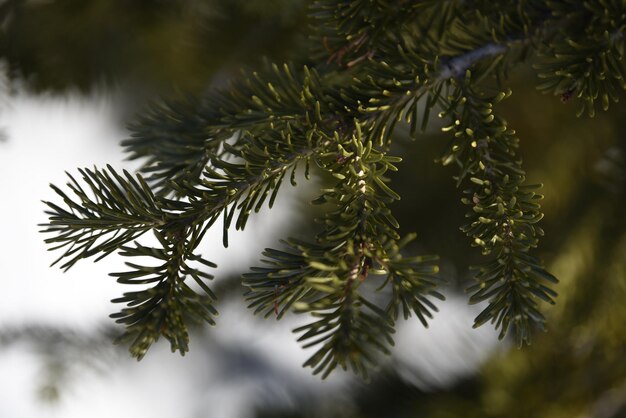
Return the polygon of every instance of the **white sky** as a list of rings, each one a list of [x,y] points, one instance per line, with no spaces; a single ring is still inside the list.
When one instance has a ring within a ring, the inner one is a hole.
[[[47,184],[63,185],[66,181],[65,169],[75,173],[77,167],[103,166],[109,162],[117,169],[135,167],[126,161],[118,144],[127,134],[116,126],[113,117],[114,101],[106,96],[83,98],[36,97],[22,94],[10,98],[10,106],[0,113],[0,123],[10,139],[0,145],[0,218],[4,223],[0,237],[0,284],[0,327],[31,323],[66,325],[84,330],[106,321],[108,314],[118,309],[108,301],[125,291],[106,273],[123,269],[121,261],[114,255],[95,264],[87,259],[64,274],[50,265],[56,254],[47,252],[37,224],[45,221],[43,200],[59,201]],[[0,418],[42,417],[151,417],[203,417],[246,418],[252,403],[268,396],[277,402],[288,405],[295,390],[314,392],[327,398],[337,395],[336,388],[348,382],[340,375],[323,384],[300,366],[309,354],[301,350],[290,331],[292,324],[249,321],[250,314],[236,306],[219,306],[218,326],[210,331],[215,341],[192,344],[190,354],[184,358],[169,353],[163,341],[140,363],[129,360],[116,363],[104,374],[85,372],[69,387],[59,403],[53,407],[36,401],[36,383],[40,368],[37,357],[20,345],[0,353]],[[440,305],[442,310],[427,332],[415,320],[402,324],[393,361],[399,362],[407,380],[419,386],[444,385],[467,373],[472,373],[494,346],[494,333],[487,328],[472,331],[471,324],[476,310],[455,297]],[[262,242],[268,231],[279,231],[294,221],[298,215],[291,206],[293,192],[288,194],[264,221],[250,224],[246,231],[232,234],[228,251],[221,247],[221,231],[214,233],[206,257],[228,269],[255,264],[262,248],[271,242]],[[229,351],[246,348],[266,359],[268,373],[247,376],[245,380],[230,379],[228,363],[212,362]]]

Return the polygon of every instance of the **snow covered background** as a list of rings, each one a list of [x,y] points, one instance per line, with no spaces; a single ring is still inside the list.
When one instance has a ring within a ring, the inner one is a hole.
[[[170,354],[166,342],[160,341],[140,363],[123,356],[114,356],[115,361],[103,362],[100,367],[80,370],[64,385],[58,403],[43,402],[38,391],[44,369],[41,358],[30,346],[19,344],[0,347],[0,418],[42,417],[183,417],[247,418],[258,403],[269,402],[275,405],[295,406],[304,399],[345,402],[340,388],[351,383],[351,375],[336,373],[323,383],[300,366],[310,354],[300,348],[290,330],[294,323],[256,320],[241,305],[221,303],[217,326],[191,341],[191,353],[183,358]],[[3,223],[0,239],[0,284],[0,329],[32,324],[58,326],[85,332],[109,322],[108,314],[118,310],[108,301],[125,291],[106,273],[122,269],[122,263],[114,254],[96,264],[87,259],[66,273],[48,266],[59,254],[47,252],[37,224],[45,221],[43,200],[58,201],[48,184],[63,185],[66,181],[65,169],[75,173],[77,167],[103,166],[109,162],[117,169],[135,169],[138,163],[123,162],[124,156],[118,143],[128,135],[119,125],[116,116],[117,99],[111,95],[55,97],[19,93],[9,98],[0,112],[0,124],[8,139],[0,144],[0,218]],[[421,388],[449,385],[462,376],[473,373],[496,345],[495,335],[489,327],[472,330],[472,319],[479,307],[468,307],[463,298],[450,296],[427,331],[415,320],[401,323],[393,358],[405,379]],[[263,242],[258,238],[277,234],[297,218],[295,192],[285,187],[278,205],[270,215],[251,223],[245,232],[231,234],[229,250],[222,249],[220,233],[216,233],[204,252],[227,273],[255,263],[262,249],[273,242]]]

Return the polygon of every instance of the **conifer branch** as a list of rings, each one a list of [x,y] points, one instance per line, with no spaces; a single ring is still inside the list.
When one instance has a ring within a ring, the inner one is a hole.
[[[487,43],[487,44],[450,59],[443,67],[443,68],[436,77],[437,80],[441,81],[453,78],[458,78],[464,75],[466,71],[478,62],[484,59],[494,57],[505,53],[508,48],[506,44]]]
[[[240,145],[239,139],[233,144],[226,143],[229,139],[255,136],[261,140],[275,141],[272,135],[277,132],[285,136],[293,136],[293,129],[307,130],[303,133],[308,139],[321,131],[328,132],[334,122],[322,119],[322,114],[332,113],[332,109],[321,109],[329,102],[324,98],[325,92],[332,86],[323,86],[318,74],[305,66],[299,72],[289,65],[266,64],[261,72],[246,74],[232,82],[227,89],[211,90],[200,99],[170,100],[151,107],[129,127],[133,133],[131,138],[123,142],[130,159],[146,158],[141,171],[149,176],[147,181],[159,191],[165,194],[173,192],[176,184],[197,182],[211,158],[227,156]]]
[[[156,283],[152,288],[124,293],[123,297],[112,300],[116,303],[126,303],[127,307],[110,316],[126,326],[126,332],[116,339],[117,342],[130,342],[130,353],[139,360],[144,357],[150,347],[161,335],[170,341],[172,352],[177,350],[184,355],[188,350],[189,337],[186,322],[190,319],[197,322],[202,321],[214,325],[213,317],[217,312],[211,302],[217,298],[204,282],[214,277],[196,268],[190,266],[189,261],[196,261],[207,267],[217,267],[213,264],[194,254],[190,250],[200,242],[197,236],[185,237],[184,231],[175,231],[167,235],[154,232],[163,248],[150,248],[135,242],[134,247],[124,246],[120,248],[120,254],[129,257],[150,257],[162,264],[155,266],[145,266],[127,262],[130,271],[110,274],[123,284],[138,285]],[[185,281],[190,276],[202,290],[201,295],[192,289]]]
[[[80,259],[99,254],[100,258],[118,249],[122,256],[140,256],[151,257],[163,263],[158,266],[143,266],[127,262],[132,271],[114,274],[121,283],[134,284],[158,283],[150,289],[127,293],[114,302],[127,302],[129,306],[113,316],[126,325],[126,331],[118,341],[129,341],[131,354],[141,360],[150,346],[161,334],[170,341],[173,351],[178,350],[183,354],[187,351],[188,333],[183,317],[187,316],[213,323],[212,315],[216,313],[211,302],[215,297],[202,281],[213,277],[188,265],[187,260],[197,261],[208,267],[215,265],[192,253],[208,230],[223,214],[224,218],[224,246],[228,245],[227,232],[236,211],[240,211],[236,223],[237,229],[243,229],[251,212],[258,211],[268,196],[270,207],[273,203],[285,174],[291,169],[291,181],[295,184],[295,172],[299,161],[307,162],[314,152],[313,137],[291,136],[279,132],[276,136],[261,139],[247,138],[241,148],[231,148],[232,155],[242,159],[244,163],[233,163],[221,158],[213,157],[212,168],[207,168],[201,185],[176,184],[172,186],[177,193],[187,196],[187,201],[173,200],[153,194],[141,175],[134,178],[127,173],[122,178],[110,166],[107,171],[80,170],[90,193],[71,177],[70,189],[79,197],[81,203],[74,202],[60,189],[53,187],[66,203],[68,210],[50,202],[50,222],[44,231],[57,235],[46,240],[51,244],[61,243],[54,248],[70,246],[60,259],[73,257],[61,266],[67,270]],[[147,247],[137,243],[132,248],[127,244],[151,229],[161,244],[162,249]],[[185,283],[185,277],[192,277],[207,296],[200,296]]]
[[[443,160],[445,165],[455,161],[461,168],[458,185],[468,178],[473,187],[465,191],[464,203],[473,209],[467,215],[470,221],[461,229],[474,240],[474,245],[481,248],[483,255],[492,256],[492,260],[477,267],[477,284],[467,289],[473,293],[469,303],[476,303],[487,300],[490,304],[477,316],[474,327],[479,326],[490,320],[501,330],[500,339],[505,336],[511,323],[514,328],[518,345],[531,343],[531,325],[544,329],[545,318],[538,310],[537,299],[553,304],[556,293],[544,283],[557,283],[556,279],[542,267],[539,260],[527,252],[537,246],[538,236],[544,233],[536,224],[543,216],[536,201],[542,197],[533,191],[540,185],[524,185],[525,174],[515,154],[518,142],[514,131],[508,128],[504,120],[493,114],[493,105],[504,98],[507,94],[501,93],[494,97],[482,97],[471,88],[471,78],[469,74],[451,98],[450,110],[446,112],[452,119],[453,124],[443,129],[454,132],[455,141]]]
[[[534,66],[539,70],[538,76],[545,80],[537,87],[542,91],[560,96],[564,104],[574,98],[581,100],[577,116],[586,112],[590,118],[595,115],[596,101],[600,101],[603,110],[607,111],[611,102],[618,103],[620,93],[626,90],[626,66],[624,58],[626,22],[626,4],[622,2],[600,1],[587,2],[577,9],[560,2],[554,4],[553,14],[566,20],[562,33],[539,51],[543,59]]]
[[[118,174],[109,165],[108,170],[87,169],[79,170],[89,193],[68,173],[70,181],[67,185],[79,201],[74,200],[56,186],[50,185],[53,189],[64,201],[66,208],[50,202],[44,202],[50,209],[45,213],[49,215],[50,223],[42,225],[46,227],[42,232],[56,235],[45,240],[52,250],[67,248],[63,254],[52,265],[56,264],[63,259],[68,259],[60,268],[66,270],[73,266],[78,260],[101,253],[96,261],[116,250],[121,245],[138,237],[151,229],[163,227],[166,223],[167,211],[165,207],[139,175],[135,178],[124,170],[124,178]]]
[[[172,192],[170,184],[200,178],[203,170],[212,155],[219,153],[222,143],[233,136],[232,131],[211,127],[217,118],[210,108],[210,104],[205,100],[187,97],[179,100],[171,100],[153,104],[147,109],[128,127],[131,132],[130,138],[122,141],[122,145],[126,150],[129,160],[144,159],[141,171],[146,176],[146,180],[156,191],[166,194]]]
[[[626,3],[610,0],[530,2],[439,0],[404,1],[322,0],[314,2],[311,14],[319,24],[312,38],[316,67],[266,64],[259,71],[243,74],[224,89],[209,92],[198,99],[166,101],[150,109],[132,125],[133,136],[123,143],[131,159],[143,158],[145,178],[111,170],[81,170],[82,183],[70,178],[69,188],[74,197],[52,185],[66,206],[46,202],[50,221],[45,227],[51,249],[64,249],[62,269],[68,269],[80,259],[93,256],[100,258],[116,250],[125,256],[146,256],[156,260],[157,267],[128,263],[131,271],[114,275],[124,284],[155,284],[150,289],[126,294],[116,301],[129,304],[114,316],[128,327],[123,339],[131,341],[131,351],[138,359],[161,334],[182,354],[187,350],[186,316],[212,323],[214,297],[204,282],[212,276],[188,265],[192,262],[214,266],[194,253],[205,232],[222,217],[224,245],[228,246],[228,230],[245,228],[251,214],[273,203],[286,176],[294,186],[298,166],[304,164],[307,179],[311,162],[337,180],[332,188],[324,189],[315,203],[326,205],[321,230],[313,241],[288,239],[283,250],[266,249],[263,267],[254,267],[243,279],[249,305],[256,313],[281,318],[290,308],[318,319],[299,329],[301,342],[318,350],[305,364],[324,376],[339,366],[366,376],[377,352],[387,353],[397,317],[415,314],[425,326],[436,309],[432,298],[442,299],[434,256],[405,256],[405,245],[413,236],[401,238],[389,205],[400,198],[389,186],[385,173],[401,160],[388,154],[396,124],[408,122],[411,137],[427,127],[433,109],[451,120],[452,143],[441,162],[459,165],[458,184],[470,184],[462,201],[471,208],[464,231],[490,260],[478,266],[477,285],[471,287],[470,303],[488,301],[488,307],[476,318],[475,326],[491,320],[504,336],[513,325],[518,344],[530,343],[532,326],[543,327],[545,320],[538,308],[538,300],[554,303],[555,292],[546,285],[557,280],[529,252],[537,246],[542,216],[534,186],[525,185],[525,174],[516,153],[518,139],[503,119],[493,113],[493,105],[507,94],[485,95],[495,83],[499,88],[512,65],[536,55],[543,89],[560,95],[564,102],[575,96],[591,116],[598,99],[606,111],[626,85],[625,49]],[[152,230],[161,244],[157,249],[132,241]],[[381,293],[373,298],[362,283],[374,281]],[[190,278],[204,291],[199,294],[184,283]]]
[[[318,235],[315,243],[292,240],[287,241],[288,248],[284,251],[267,249],[264,254],[270,267],[254,267],[251,273],[244,275],[244,283],[249,289],[246,295],[251,308],[268,316],[274,312],[279,319],[291,305],[300,313],[308,313],[319,319],[294,331],[303,333],[299,340],[307,343],[303,347],[321,346],[305,364],[326,377],[337,365],[345,369],[349,366],[357,373],[367,377],[367,369],[375,363],[374,349],[387,354],[389,345],[393,343],[391,336],[400,305],[405,306],[405,317],[413,311],[425,322],[424,316],[431,316],[429,310],[437,310],[428,297],[444,298],[434,290],[438,280],[433,274],[437,271],[432,257],[402,258],[400,250],[408,240],[401,241],[396,231],[398,224],[386,205],[400,197],[386,185],[385,171],[397,169],[392,164],[400,160],[375,149],[371,139],[364,137],[357,121],[355,135],[348,141],[333,143],[336,150],[317,155],[317,164],[340,180],[333,188],[325,191],[314,203],[332,205],[335,209],[327,213],[323,220],[324,228]],[[371,273],[387,276],[380,290],[391,284],[393,296],[385,310],[367,299],[359,290],[362,283],[371,279]]]

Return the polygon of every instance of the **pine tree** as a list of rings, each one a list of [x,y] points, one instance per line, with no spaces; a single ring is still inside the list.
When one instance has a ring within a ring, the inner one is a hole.
[[[554,278],[534,253],[542,234],[539,185],[528,184],[518,153],[519,139],[498,112],[498,103],[512,95],[507,77],[514,66],[531,65],[541,80],[538,89],[579,105],[578,114],[593,117],[598,104],[605,111],[625,87],[624,40],[626,5],[622,0],[555,1],[464,1],[318,0],[310,3],[309,57],[285,64],[269,62],[232,80],[229,85],[186,100],[165,100],[149,108],[131,125],[132,137],[123,143],[130,158],[146,161],[139,174],[118,173],[111,167],[80,170],[78,180],[70,174],[66,190],[53,186],[63,203],[47,202],[49,221],[44,230],[52,249],[63,251],[56,263],[66,270],[85,257],[99,259],[115,251],[126,257],[150,257],[151,265],[127,261],[128,271],[111,274],[121,283],[140,286],[113,301],[127,305],[111,316],[127,328],[118,341],[129,342],[131,355],[141,359],[155,340],[165,336],[174,351],[188,351],[188,321],[214,322],[216,297],[208,286],[214,264],[197,253],[207,229],[222,226],[225,247],[230,228],[244,229],[251,214],[273,204],[284,181],[296,186],[301,166],[306,180],[314,173],[334,179],[313,202],[323,209],[319,234],[306,240],[285,238],[282,248],[265,250],[262,264],[243,276],[247,301],[255,313],[280,318],[290,310],[311,315],[311,322],[295,331],[305,347],[319,348],[305,364],[325,377],[339,365],[366,377],[378,354],[388,353],[397,319],[416,315],[425,325],[437,310],[434,299],[442,300],[436,256],[408,253],[413,235],[402,236],[390,206],[401,197],[390,186],[389,173],[401,169],[401,156],[393,155],[392,144],[404,124],[411,139],[420,137],[436,111],[450,139],[442,149],[441,164],[454,166],[462,203],[469,207],[463,229],[470,245],[480,248],[485,261],[477,266],[469,303],[488,302],[475,321],[475,327],[491,321],[504,337],[511,328],[518,345],[530,344],[534,328],[543,329],[546,322],[539,303],[555,303]],[[152,233],[160,245],[149,248],[137,239]]]

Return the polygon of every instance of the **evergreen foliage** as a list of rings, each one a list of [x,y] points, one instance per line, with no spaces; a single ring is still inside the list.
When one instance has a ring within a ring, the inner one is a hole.
[[[305,16],[305,0],[270,0],[273,7],[268,7],[267,0],[204,0],[200,2],[184,0],[144,0],[136,2],[121,0],[57,0],[53,1],[5,0],[0,3],[0,55],[7,62],[9,77],[20,82],[27,79],[29,88],[39,91],[64,91],[68,89],[87,91],[106,86],[118,86],[121,78],[125,87],[133,86],[133,99],[140,101],[153,90],[172,88],[172,78],[180,89],[201,89],[205,87],[207,73],[236,69],[242,63],[251,63],[260,53],[280,57],[294,45],[299,43],[299,29]]]
[[[155,340],[164,335],[181,354],[187,350],[187,321],[192,319],[213,323],[215,297],[204,281],[213,277],[190,262],[211,268],[213,264],[195,253],[206,231],[222,219],[224,245],[228,246],[228,230],[245,228],[249,216],[266,204],[271,207],[286,176],[295,187],[299,165],[308,179],[311,168],[332,176],[334,184],[323,189],[315,202],[325,209],[320,232],[309,240],[285,239],[283,248],[264,251],[265,267],[255,267],[243,277],[247,299],[255,312],[280,318],[290,309],[312,315],[314,321],[296,330],[305,345],[319,348],[305,364],[324,377],[338,366],[366,376],[378,352],[388,353],[397,317],[415,315],[425,324],[437,309],[432,299],[444,299],[436,289],[440,281],[433,255],[407,255],[406,245],[414,236],[401,237],[390,205],[401,197],[393,191],[385,174],[402,160],[390,153],[397,127],[406,123],[410,137],[419,137],[437,111],[451,139],[442,149],[441,164],[458,166],[455,178],[462,191],[462,202],[470,208],[463,230],[486,258],[476,267],[476,284],[469,289],[471,303],[488,302],[474,326],[492,322],[503,337],[512,328],[518,345],[530,344],[534,327],[543,329],[545,321],[539,302],[554,304],[556,279],[533,253],[542,234],[539,185],[528,184],[517,150],[520,140],[496,110],[497,103],[510,95],[506,77],[514,65],[532,62],[542,80],[538,87],[565,100],[579,100],[581,112],[593,117],[597,100],[605,111],[625,87],[624,40],[626,5],[622,0],[554,1],[460,1],[323,0],[311,2],[310,60],[281,65],[268,63],[233,80],[229,86],[192,99],[165,101],[150,108],[131,126],[132,136],[123,144],[131,157],[145,160],[141,173],[135,176],[108,169],[81,170],[82,180],[67,183],[72,195],[54,186],[65,206],[47,201],[50,222],[44,226],[52,249],[65,249],[59,261],[65,270],[84,257],[101,258],[115,251],[126,257],[140,256],[155,259],[156,267],[127,263],[131,271],[113,274],[122,283],[155,286],[126,294],[115,301],[129,304],[113,317],[127,326],[123,339],[131,341],[131,354],[140,359]],[[151,230],[161,246],[152,248],[135,241]],[[189,278],[202,289],[199,293],[188,285]]]

